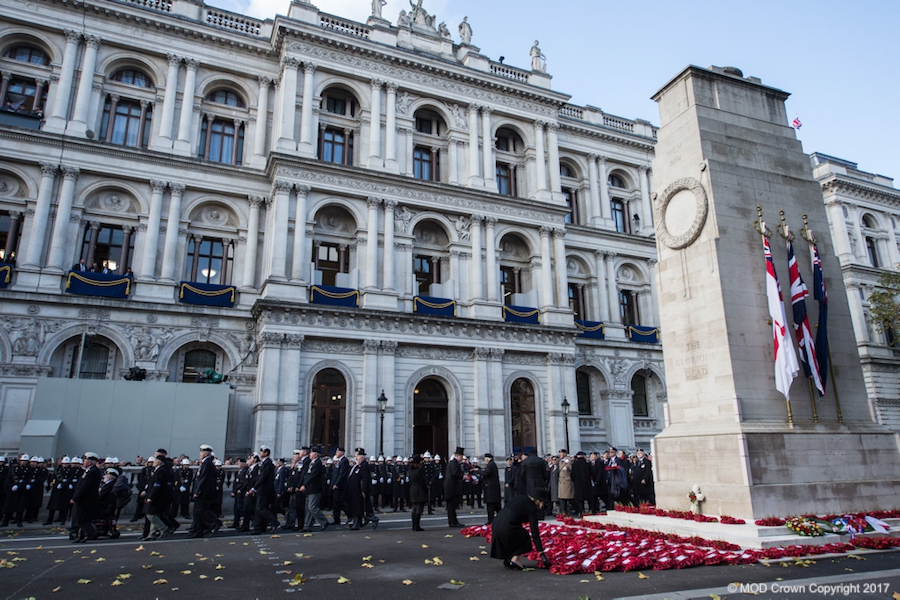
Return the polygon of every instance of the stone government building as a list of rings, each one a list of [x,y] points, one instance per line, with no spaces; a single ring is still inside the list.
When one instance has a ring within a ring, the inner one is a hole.
[[[145,368],[148,380],[188,384],[213,371],[230,375],[224,455],[245,453],[262,442],[284,456],[300,443],[379,447],[387,453],[446,452],[459,444],[475,455],[510,450],[647,446],[664,425],[665,381],[658,339],[649,169],[656,131],[650,124],[567,103],[569,96],[554,90],[537,44],[529,70],[490,60],[468,39],[460,44],[424,10],[415,10],[395,25],[374,15],[364,25],[321,12],[309,2],[294,0],[287,15],[263,22],[187,0],[92,0],[83,4],[41,0],[0,6],[0,63],[4,112],[0,110],[0,287],[0,452],[16,451],[40,398],[40,378],[119,380],[133,367]],[[81,259],[109,273],[80,271]],[[71,398],[89,412],[96,398]],[[377,409],[382,390],[387,401],[384,414]],[[184,418],[203,418],[185,405]]]

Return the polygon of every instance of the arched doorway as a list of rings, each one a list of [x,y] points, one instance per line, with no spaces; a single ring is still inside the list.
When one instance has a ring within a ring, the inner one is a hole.
[[[514,454],[537,452],[537,438],[534,388],[530,382],[523,378],[519,378],[513,384],[511,390],[511,426],[512,448]]]
[[[313,382],[311,409],[311,431],[310,438],[311,446],[324,446],[326,455],[333,455],[337,447],[344,447],[344,417],[346,405],[346,382],[342,374],[335,369],[325,369],[317,373]]]
[[[422,453],[429,451],[433,454],[440,454],[445,461],[448,456],[448,397],[446,389],[438,380],[429,378],[421,381],[414,390],[414,453]]]

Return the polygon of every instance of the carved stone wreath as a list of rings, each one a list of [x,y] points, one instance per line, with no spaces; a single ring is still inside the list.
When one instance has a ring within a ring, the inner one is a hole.
[[[668,186],[660,195],[657,202],[656,234],[664,245],[672,249],[681,249],[693,243],[699,236],[708,215],[708,199],[705,190],[700,182],[693,178],[689,177],[677,180]],[[681,191],[689,191],[693,193],[695,201],[693,219],[686,231],[677,235],[673,235],[669,232],[666,221],[666,214],[672,199]]]

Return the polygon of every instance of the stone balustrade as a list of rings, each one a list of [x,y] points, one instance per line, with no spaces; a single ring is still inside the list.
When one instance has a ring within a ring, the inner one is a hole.
[[[349,35],[365,39],[369,39],[370,30],[366,27],[354,22],[331,15],[320,13],[319,18],[319,26]]]
[[[126,0],[128,3],[163,12],[171,12],[172,6],[172,2],[168,0]]]
[[[205,17],[205,22],[211,25],[233,30],[255,36],[259,36],[261,32],[261,23],[243,17],[235,14],[220,10],[213,10],[207,9]]]
[[[523,83],[528,83],[528,72],[524,70],[508,66],[501,63],[491,62],[490,65],[490,73],[497,76],[502,77]]]
[[[561,106],[559,112],[560,116],[567,117],[580,120],[584,120],[584,110],[583,108],[568,104]]]

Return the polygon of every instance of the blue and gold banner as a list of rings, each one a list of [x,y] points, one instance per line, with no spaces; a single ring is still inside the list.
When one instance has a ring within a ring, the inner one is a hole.
[[[0,263],[0,288],[6,288],[11,282],[12,277],[13,265],[8,263]]]
[[[604,326],[603,322],[597,322],[581,320],[575,320],[574,322],[576,327],[580,332],[579,337],[595,339],[605,339]]]
[[[631,325],[626,325],[626,331],[627,335],[632,341],[646,343],[659,343],[659,329],[657,328]]]
[[[508,305],[503,305],[503,316],[505,321],[510,322],[533,324],[540,324],[540,312],[537,308]]]
[[[456,316],[456,302],[451,299],[440,298],[424,296],[414,296],[414,312],[422,314],[428,314],[442,316]]]
[[[310,293],[310,303],[336,306],[353,307],[358,306],[359,302],[359,291],[355,289],[320,285],[312,285]]]
[[[74,294],[92,296],[125,299],[131,293],[132,278],[116,274],[108,274],[93,272],[82,272],[70,271],[67,277],[66,292]]]
[[[192,282],[186,282],[182,281],[180,285],[179,298],[179,302],[184,303],[197,305],[227,307],[232,307],[235,302],[236,290],[235,286],[230,286]]]

